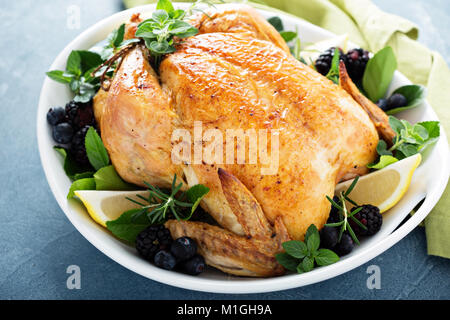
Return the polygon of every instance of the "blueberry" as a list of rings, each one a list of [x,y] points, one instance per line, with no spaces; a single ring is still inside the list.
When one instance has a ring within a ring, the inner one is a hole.
[[[329,227],[325,226],[320,232],[321,246],[324,248],[332,249],[338,243],[338,239],[339,233],[336,227]]]
[[[159,250],[154,257],[154,262],[157,267],[162,268],[168,270],[173,270],[177,262],[176,259],[169,251],[165,250]]]
[[[65,109],[61,107],[50,108],[47,114],[47,120],[50,125],[54,126],[60,123],[64,120],[65,116]]]
[[[402,94],[396,93],[397,94],[393,94],[387,101],[387,107],[389,110],[392,109],[406,106],[408,103],[407,99]]]
[[[387,111],[388,109],[388,100],[386,99],[381,99],[377,102],[377,106],[384,111]]]
[[[206,266],[204,258],[200,255],[196,254],[190,259],[186,261],[182,262],[181,267],[182,271],[183,271],[188,274],[193,275],[197,275],[201,273],[205,270]]]
[[[187,260],[191,258],[196,254],[197,250],[197,246],[196,242],[192,239],[188,237],[180,237],[173,242],[170,249],[171,253],[176,257],[178,261],[183,261]]]
[[[73,135],[73,128],[67,123],[63,122],[63,123],[58,124],[54,127],[53,128],[53,137],[54,139],[57,143],[66,144],[71,142]]]
[[[351,236],[346,233],[345,232],[342,236],[341,241],[334,247],[334,251],[340,256],[343,256],[348,254],[353,250],[354,246],[353,240],[352,240]]]

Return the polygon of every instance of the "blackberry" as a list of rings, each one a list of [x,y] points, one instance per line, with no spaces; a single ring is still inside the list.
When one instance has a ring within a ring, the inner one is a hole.
[[[362,209],[357,213],[353,216],[357,219],[364,225],[367,227],[367,231],[357,225],[355,222],[350,219],[350,223],[352,228],[357,235],[366,236],[370,236],[376,234],[380,229],[382,225],[382,220],[383,220],[382,216],[378,207],[371,205],[361,205]],[[360,207],[353,207],[352,211],[357,210],[355,209]]]
[[[162,268],[167,270],[171,270],[175,267],[177,262],[176,259],[169,251],[165,250],[160,250],[155,254],[154,258],[154,262],[157,267]]]
[[[72,142],[69,150],[73,157],[76,162],[82,165],[88,165],[89,161],[87,156],[85,144],[85,137],[87,132],[90,127],[91,126],[84,126],[84,127],[77,131],[74,135],[72,139]]]
[[[344,60],[348,73],[350,77],[355,83],[361,81],[364,74],[365,69],[369,60],[369,52],[359,48],[357,49],[353,49],[347,52],[345,56],[345,60]]]
[[[192,275],[197,275],[201,273],[205,270],[206,266],[204,258],[200,255],[196,254],[190,259],[181,263],[181,269],[186,273]]]
[[[335,47],[331,47],[319,56],[315,62],[315,67],[317,71],[321,74],[325,76],[327,75],[331,67],[332,62],[335,50]],[[345,62],[345,56],[342,50],[339,47],[340,60],[341,60]]]
[[[64,108],[60,107],[50,108],[47,114],[47,121],[50,125],[54,126],[64,121],[65,117],[65,112]]]
[[[399,93],[396,93],[387,99],[387,108],[388,110],[392,109],[406,106],[408,103],[408,99],[407,101],[406,97]]]
[[[136,239],[136,248],[139,254],[145,259],[152,262],[156,253],[161,250],[166,250],[171,246],[172,240],[169,230],[162,225],[156,225],[154,226],[149,226],[138,235]]]
[[[341,221],[339,214],[339,209],[333,206],[331,206],[331,211],[330,209],[329,217],[327,223],[337,223],[337,222]],[[339,205],[341,204],[339,197],[335,196],[334,195],[333,200],[334,202]]]
[[[345,232],[344,234],[343,232],[341,239],[333,249],[334,252],[340,256],[343,256],[348,254],[352,251],[354,247],[354,243],[350,235]]]
[[[170,249],[171,253],[176,257],[178,261],[183,261],[188,260],[194,256],[196,254],[197,250],[197,246],[196,242],[192,239],[188,237],[180,237],[173,242]]]
[[[338,228],[325,226],[321,229],[320,234],[320,243],[323,248],[331,249],[336,246],[338,242],[339,233]]]
[[[73,136],[73,128],[68,123],[64,122],[60,123],[53,127],[53,139],[58,143],[62,144],[66,144],[70,143]]]
[[[66,117],[66,121],[72,125],[75,132],[86,126],[95,126],[95,121],[93,109],[92,104],[92,100],[86,103],[83,103],[72,101],[66,104],[65,109]]]

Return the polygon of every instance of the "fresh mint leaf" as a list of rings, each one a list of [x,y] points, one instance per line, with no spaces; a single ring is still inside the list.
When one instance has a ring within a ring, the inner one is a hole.
[[[398,159],[390,155],[382,155],[379,160],[378,163],[374,164],[371,164],[367,165],[368,168],[373,169],[378,169],[376,170],[382,169],[388,166],[389,165],[394,163],[398,161]]]
[[[392,115],[402,111],[408,110],[416,107],[423,103],[426,95],[426,90],[424,86],[418,85],[406,85],[395,90],[393,93],[394,94],[398,93],[403,95],[407,99],[408,103],[406,106],[401,107],[389,110],[386,112],[388,115]]]
[[[311,271],[314,267],[314,259],[308,256],[306,256],[303,260],[301,264],[301,268],[303,272],[307,272]]]
[[[338,255],[332,251],[328,249],[319,249],[318,252],[317,256],[315,258],[317,265],[321,266],[325,266],[330,265],[337,262],[340,259]]]
[[[145,229],[151,224],[145,215],[135,215],[143,209],[133,209],[123,213],[120,217],[115,220],[106,222],[107,229],[113,233],[113,235],[120,239],[124,240],[134,245],[137,235]]]
[[[297,266],[299,265],[300,261],[286,253],[279,253],[275,255],[275,257],[278,263],[288,270],[293,271],[297,271]]]
[[[86,151],[89,161],[96,170],[98,170],[108,165],[110,160],[106,149],[103,144],[102,140],[93,127],[90,127],[86,133],[85,142]]]
[[[311,226],[314,226],[315,231],[311,233],[307,240],[306,241],[306,245],[310,254],[312,254],[319,248],[320,242],[320,236],[318,232],[316,227],[313,225]]]
[[[385,47],[385,48],[376,53],[373,58],[371,58],[367,64],[366,69],[364,73],[362,82],[364,91],[366,92],[370,100],[375,102],[384,97],[393,77],[394,73],[397,68],[397,61],[394,52],[391,47]]]
[[[308,253],[308,251],[307,247],[304,242],[295,240],[291,240],[293,241],[289,241],[282,243],[282,245],[287,254],[295,258],[301,259],[305,257]]]
[[[285,29],[284,28],[282,21],[279,17],[275,16],[270,18],[266,20],[279,32],[281,32]]]
[[[47,76],[51,79],[60,83],[67,84],[71,82],[73,77],[71,74],[70,76],[65,73],[64,71],[58,70],[54,70],[46,73]]]
[[[96,190],[116,190],[120,191],[129,190],[134,190],[137,188],[122,180],[112,165],[104,167],[100,169],[93,175],[95,180],[96,186]]]
[[[81,69],[81,58],[78,51],[75,50],[70,53],[66,63],[66,71],[74,75],[78,76],[82,74]]]
[[[305,244],[311,236],[312,235],[317,233],[318,235],[318,232],[317,227],[313,224],[311,224],[308,228],[305,235]]]
[[[78,180],[77,180],[73,182],[69,190],[67,197],[69,199],[73,198],[75,195],[74,191],[81,190],[95,190],[96,188],[95,182],[94,178],[86,178]]]
[[[292,31],[281,31],[280,33],[281,37],[285,40],[286,43],[291,41],[295,39],[297,37],[297,33]]]
[[[99,54],[89,51],[84,50],[75,51],[78,53],[78,54],[81,60],[80,61],[80,66],[81,74],[83,74],[87,71],[89,70],[97,67],[103,63],[103,60]]]

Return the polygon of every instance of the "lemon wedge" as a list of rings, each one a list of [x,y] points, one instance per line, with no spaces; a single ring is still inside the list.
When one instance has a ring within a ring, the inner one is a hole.
[[[349,196],[350,199],[359,204],[370,204],[379,207],[381,213],[385,212],[399,202],[408,189],[414,172],[419,165],[422,159],[420,153],[416,155],[406,158],[380,170],[361,177]],[[341,183],[336,186],[335,193],[339,194],[350,186],[353,180],[350,180],[345,182]],[[347,202],[349,208],[354,206]]]
[[[79,190],[74,193],[83,203],[92,219],[104,227],[106,227],[106,222],[117,219],[122,213],[128,210],[139,208],[140,206],[126,199],[126,197],[136,200],[142,203],[144,201],[136,196],[137,195],[148,196],[148,191],[108,191],[86,190]]]

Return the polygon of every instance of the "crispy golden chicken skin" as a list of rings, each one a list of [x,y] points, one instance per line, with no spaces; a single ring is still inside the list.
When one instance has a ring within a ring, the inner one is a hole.
[[[283,239],[302,239],[308,227],[313,223],[320,229],[327,220],[330,206],[325,196],[332,196],[337,182],[367,173],[366,165],[375,159],[378,134],[375,126],[368,114],[347,92],[293,57],[277,31],[252,9],[229,8],[212,14],[212,20],[200,15],[193,20],[201,32],[197,35],[184,40],[173,54],[166,56],[156,74],[149,64],[145,47],[137,46],[125,56],[106,96],[98,99],[104,104],[94,108],[101,125],[102,138],[118,173],[127,181],[140,185],[145,181],[163,187],[168,187],[175,173],[190,186],[201,183],[211,188],[201,204],[223,228],[206,225],[202,223],[170,221],[168,226],[174,236],[189,235],[200,241],[201,251],[209,263],[229,273],[241,275],[264,276],[280,274],[280,269],[272,255],[281,250],[279,237],[269,235],[285,228],[287,232]],[[226,129],[265,129],[279,136],[279,156],[277,170],[272,174],[261,174],[261,169],[268,166],[260,163],[252,164],[183,163],[175,164],[171,158],[173,143],[170,135],[177,129],[185,129],[193,135],[195,121],[201,121],[204,130],[215,129],[225,133]],[[225,182],[225,176],[240,183],[234,188]],[[230,256],[228,244],[234,248]],[[243,200],[235,204],[234,198]],[[235,196],[230,198],[230,188]]]

